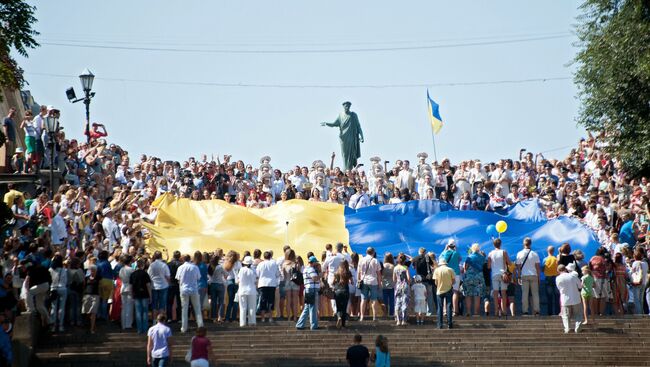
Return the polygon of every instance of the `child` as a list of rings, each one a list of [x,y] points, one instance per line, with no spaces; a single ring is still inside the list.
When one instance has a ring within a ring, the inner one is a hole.
[[[422,279],[420,275],[415,275],[414,279],[415,283],[412,287],[414,295],[415,305],[414,310],[416,314],[417,325],[422,325],[424,322],[424,314],[426,314],[427,308],[427,304],[426,300],[427,294],[426,287],[422,283]]]
[[[583,302],[583,312],[584,320],[583,325],[588,324],[588,305],[593,296],[593,289],[594,279],[588,266],[582,266],[582,271],[583,275],[582,280],[583,286],[581,291],[581,295]],[[592,312],[593,315],[593,309]]]
[[[372,354],[370,359],[374,362],[376,367],[388,367],[391,365],[390,360],[390,353],[388,347],[388,341],[386,337],[382,335],[378,335],[376,339],[375,345],[375,349]]]

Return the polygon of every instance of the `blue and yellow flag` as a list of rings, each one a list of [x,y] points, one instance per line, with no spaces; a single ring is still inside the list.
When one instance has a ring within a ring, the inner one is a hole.
[[[432,100],[427,89],[427,96],[428,114],[432,129],[435,135],[442,129],[443,123],[439,113],[439,106],[436,102]]]

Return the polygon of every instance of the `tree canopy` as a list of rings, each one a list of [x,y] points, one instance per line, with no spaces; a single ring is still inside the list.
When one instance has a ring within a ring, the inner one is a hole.
[[[17,64],[15,60],[11,57],[10,52],[14,50],[23,56],[28,57],[27,50],[39,46],[34,37],[40,34],[31,27],[36,21],[34,14],[36,8],[20,0],[3,0],[0,4],[0,87],[21,88],[24,84],[23,71]]]
[[[588,130],[600,135],[608,146],[607,150],[615,156],[633,176],[650,171],[650,0],[585,0],[581,7],[583,13],[578,19],[579,23],[577,29],[580,49],[576,57],[577,69],[575,80],[579,89],[579,97],[582,103],[578,122]]]

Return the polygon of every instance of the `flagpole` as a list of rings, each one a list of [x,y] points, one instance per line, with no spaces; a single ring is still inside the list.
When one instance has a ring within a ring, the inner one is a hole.
[[[432,134],[433,147],[434,153],[434,159],[436,162],[438,161],[437,156],[435,140],[435,134],[432,126],[431,130]],[[439,162],[438,163],[439,165]]]

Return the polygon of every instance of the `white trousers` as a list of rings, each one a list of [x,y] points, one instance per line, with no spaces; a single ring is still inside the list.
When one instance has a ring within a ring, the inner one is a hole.
[[[187,332],[188,328],[189,311],[189,307],[190,301],[194,312],[195,319],[198,327],[204,326],[202,317],[200,299],[198,292],[197,293],[187,294],[181,293],[180,298],[181,298],[182,312],[182,319],[181,332]]]
[[[251,295],[239,295],[239,305],[240,325],[241,327],[246,326],[248,317],[248,325],[256,325],[256,303],[257,297],[256,293]]]
[[[121,293],[122,306],[121,311],[121,325],[122,329],[128,329],[132,328],[133,324],[134,310],[134,301],[131,293]]]

